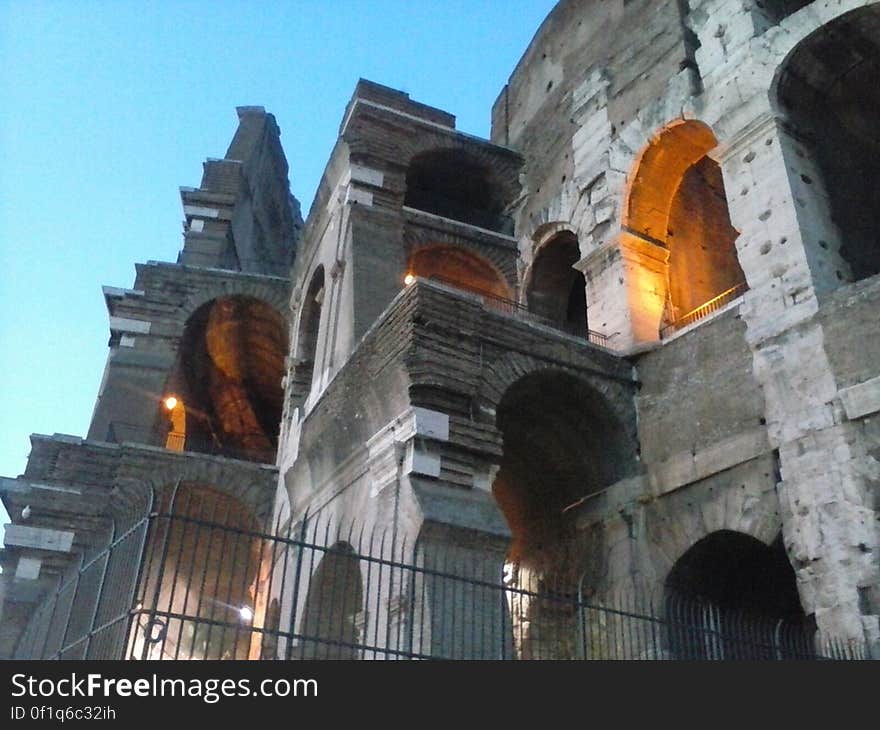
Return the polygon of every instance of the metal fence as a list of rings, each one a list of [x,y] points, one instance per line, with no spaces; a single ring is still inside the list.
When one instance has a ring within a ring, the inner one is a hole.
[[[399,539],[392,528],[369,530],[308,522],[279,534],[265,534],[228,508],[177,495],[114,533],[105,548],[87,558],[67,576],[35,615],[18,645],[16,657],[75,659],[616,659],[761,659],[861,659],[866,655],[861,644],[817,640],[813,632],[797,624],[730,612],[694,599],[664,593],[654,597],[631,592],[605,601],[588,598],[583,581],[532,575],[523,569],[477,561],[467,546],[428,546]]]
[[[686,327],[712,314],[741,296],[748,288],[747,283],[743,281],[725,291],[670,323],[662,327],[660,332],[661,338],[665,338]]]

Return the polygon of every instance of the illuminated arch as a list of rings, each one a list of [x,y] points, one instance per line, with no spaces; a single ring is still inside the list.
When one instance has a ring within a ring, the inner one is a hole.
[[[287,349],[287,339],[284,321],[274,308],[257,299],[240,296],[228,296],[213,300],[200,307],[187,321],[181,341],[180,360],[176,381],[182,386],[175,394],[185,408],[185,428],[186,450],[207,453],[216,453],[231,457],[266,463],[274,463],[284,395],[281,386]],[[171,409],[172,423],[175,424],[175,410]]]
[[[504,278],[493,265],[480,256],[457,246],[445,244],[436,244],[419,248],[411,254],[407,267],[407,272],[415,276],[439,281],[473,293],[490,295],[507,299],[511,298],[510,288]]]
[[[660,325],[682,326],[702,317],[702,310],[724,297],[732,298],[745,288],[745,277],[738,261],[735,243],[738,233],[731,224],[720,167],[708,154],[718,143],[709,127],[699,121],[679,120],[669,125],[651,140],[638,159],[624,206],[623,226],[625,231],[641,240],[643,245],[665,252],[658,260],[667,259],[665,305]]]

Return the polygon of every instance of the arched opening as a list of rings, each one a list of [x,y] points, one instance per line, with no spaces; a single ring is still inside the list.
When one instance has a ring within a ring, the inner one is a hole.
[[[296,361],[293,371],[293,380],[290,385],[292,398],[295,405],[299,406],[304,403],[311,389],[317,355],[318,340],[325,286],[324,267],[319,265],[314,273],[302,303],[298,329]]]
[[[503,214],[504,202],[494,185],[487,165],[461,149],[440,149],[426,152],[413,158],[407,171],[404,205],[416,209],[490,230],[507,234],[512,233],[512,220]]]
[[[662,335],[670,333],[700,319],[736,297],[745,289],[745,277],[738,261],[735,243],[738,233],[731,224],[720,166],[706,154],[718,144],[707,125],[694,121],[674,123],[661,132],[643,152],[629,194],[625,227],[645,242],[668,250],[666,305],[660,323]]]
[[[186,393],[180,396],[186,407],[186,450],[219,454],[236,458],[267,463],[274,463],[284,397],[281,386],[287,343],[283,319],[276,311],[261,301],[248,297],[235,296],[218,298],[200,307],[187,322],[181,344],[180,361]]]
[[[590,580],[602,572],[596,569],[603,556],[592,554],[586,538],[575,529],[576,505],[633,472],[635,449],[631,439],[603,397],[580,379],[557,369],[528,374],[510,386],[497,407],[496,424],[503,436],[502,462],[491,489],[511,531],[512,540],[507,559],[507,584],[526,593],[512,593],[511,616],[515,643],[522,658],[573,658],[578,650],[569,644],[577,634],[574,598],[580,586],[591,589]],[[589,574],[584,585],[579,581],[584,574]]]
[[[363,609],[363,581],[358,560],[354,550],[348,543],[338,542],[325,553],[311,579],[300,625],[300,646],[299,659],[358,659],[360,651],[358,645],[361,639],[360,621]]]
[[[670,650],[680,658],[771,658],[809,655],[811,651],[811,629],[800,603],[795,574],[780,537],[769,546],[754,538],[734,531],[722,530],[710,534],[695,544],[678,559],[665,581],[667,619]]]
[[[835,234],[817,234],[822,240],[805,242],[808,247],[817,246],[831,252],[835,271],[828,274],[833,287],[842,281],[857,281],[880,273],[880,134],[880,86],[876,83],[880,70],[880,6],[875,4],[848,13],[818,29],[799,44],[781,67],[778,77],[777,100],[795,135],[803,141],[819,170],[821,180],[811,180],[809,174],[801,175],[801,180],[816,191],[810,205],[822,206],[840,234],[839,242],[831,237]]]
[[[436,280],[466,291],[506,299],[510,298],[510,290],[505,280],[497,270],[484,259],[462,248],[450,245],[439,244],[420,248],[411,255],[407,269],[408,273],[418,277]]]
[[[533,263],[526,296],[529,310],[557,328],[580,337],[587,337],[586,283],[584,275],[573,267],[581,257],[577,238],[573,233],[565,231],[558,234],[540,248]]]
[[[251,659],[251,634],[261,542],[254,536],[258,526],[250,510],[235,498],[210,486],[185,483],[163,495],[160,512],[151,527],[139,600],[140,610],[133,628],[132,657],[138,659]]]

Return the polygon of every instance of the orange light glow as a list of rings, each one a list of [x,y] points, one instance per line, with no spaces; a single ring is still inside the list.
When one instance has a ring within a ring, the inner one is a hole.
[[[408,286],[412,285],[415,281],[416,277],[411,273],[407,273],[405,277],[404,280],[405,285]]]
[[[171,411],[176,407],[178,403],[178,399],[174,396],[169,396],[164,399],[164,404],[167,410]]]

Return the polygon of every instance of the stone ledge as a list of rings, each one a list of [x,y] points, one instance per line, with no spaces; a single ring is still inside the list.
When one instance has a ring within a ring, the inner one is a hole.
[[[718,441],[706,448],[694,453],[687,451],[680,452],[653,466],[648,466],[648,480],[652,493],[656,496],[667,494],[687,485],[755,458],[771,450],[766,428],[762,427]]]
[[[853,386],[841,389],[839,393],[847,418],[853,420],[880,411],[880,377],[876,377]]]

